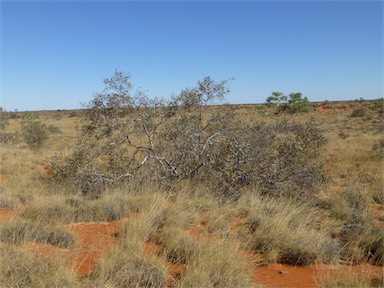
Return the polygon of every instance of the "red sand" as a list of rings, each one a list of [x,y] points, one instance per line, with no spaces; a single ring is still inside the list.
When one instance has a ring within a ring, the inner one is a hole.
[[[145,254],[155,256],[161,255],[160,254],[163,249],[160,245],[155,244],[151,242],[145,242],[143,246],[144,252]]]
[[[53,174],[48,165],[44,164],[46,165],[41,166],[43,167],[45,177],[49,180],[51,180],[53,178]]]
[[[187,266],[183,264],[174,264],[169,262],[165,262],[167,269],[168,274],[169,274],[166,280],[166,286],[168,287],[172,287],[178,279],[181,279],[187,272]]]
[[[188,234],[193,238],[196,240],[209,241],[207,242],[213,241],[217,241],[221,239],[220,237],[209,232],[207,228],[207,224],[209,220],[209,213],[205,212],[197,216],[194,224],[190,226],[188,230]]]
[[[167,268],[168,276],[166,280],[166,286],[168,287],[172,287],[177,280],[181,278],[186,274],[187,270],[187,266],[183,264],[176,264],[166,261],[164,261],[164,263]],[[157,256],[161,256],[160,255],[163,250],[163,247],[160,246],[151,242],[145,242],[143,246],[145,254],[157,257]]]
[[[46,261],[57,260],[61,258],[62,259],[67,255],[69,250],[68,249],[64,249],[58,248],[49,244],[32,242],[28,242],[22,245],[26,248],[26,249],[31,250],[33,254],[37,257]]]
[[[12,216],[16,216],[15,215],[11,209],[7,208],[0,208],[0,221],[5,221],[9,220]]]
[[[5,174],[0,174],[0,181],[4,182],[4,183],[8,182],[9,178],[9,176]]]
[[[68,228],[74,232],[77,238],[77,246],[69,252],[70,265],[79,277],[86,276],[92,272],[100,258],[105,255],[115,247],[117,243],[117,238],[115,237],[121,230],[123,222],[121,221],[115,221],[117,222],[105,223],[91,223],[71,224]]]
[[[384,205],[382,204],[372,204],[370,208],[371,212],[376,219],[377,219],[377,223],[378,227],[383,228],[384,228]]]

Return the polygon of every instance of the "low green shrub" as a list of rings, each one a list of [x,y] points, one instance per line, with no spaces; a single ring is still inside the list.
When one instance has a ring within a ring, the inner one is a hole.
[[[48,130],[45,124],[40,121],[36,119],[32,116],[28,115],[21,122],[21,135],[23,138],[25,143],[32,149],[40,149],[43,144],[49,137],[48,134]]]

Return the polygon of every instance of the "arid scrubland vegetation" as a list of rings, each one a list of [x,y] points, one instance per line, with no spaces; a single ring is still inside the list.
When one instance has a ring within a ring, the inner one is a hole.
[[[194,87],[186,89],[169,101],[150,99],[141,92],[133,93],[128,77],[117,71],[114,76],[105,80],[106,90],[96,94],[85,109],[76,111],[1,112],[0,135],[1,174],[0,209],[0,287],[342,287],[383,287],[384,239],[384,141],[384,100],[311,103],[299,93],[287,95],[274,92],[265,105],[222,105],[229,90],[227,81],[217,83],[207,76]]]

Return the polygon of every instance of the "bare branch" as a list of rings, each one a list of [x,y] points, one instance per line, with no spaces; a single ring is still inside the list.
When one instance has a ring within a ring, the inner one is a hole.
[[[211,143],[212,139],[218,136],[220,136],[224,138],[224,136],[219,132],[218,132],[214,134],[207,138],[207,139],[203,147],[203,151],[205,151],[208,145]]]

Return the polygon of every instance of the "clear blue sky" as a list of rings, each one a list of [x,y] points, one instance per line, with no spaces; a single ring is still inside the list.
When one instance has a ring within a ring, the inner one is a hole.
[[[150,97],[169,97],[184,88],[193,86],[198,80],[210,74],[217,81],[235,77],[230,83],[231,92],[227,100],[231,103],[262,103],[274,90],[287,93],[300,91],[312,101],[334,100],[375,99],[383,96],[383,1],[302,1],[209,1],[154,1],[150,2],[126,1],[109,2],[73,1],[1,1],[1,90],[0,105],[8,110],[75,109],[92,98],[93,93],[103,89],[102,79],[111,76],[116,69],[131,74],[133,84],[145,90]]]

